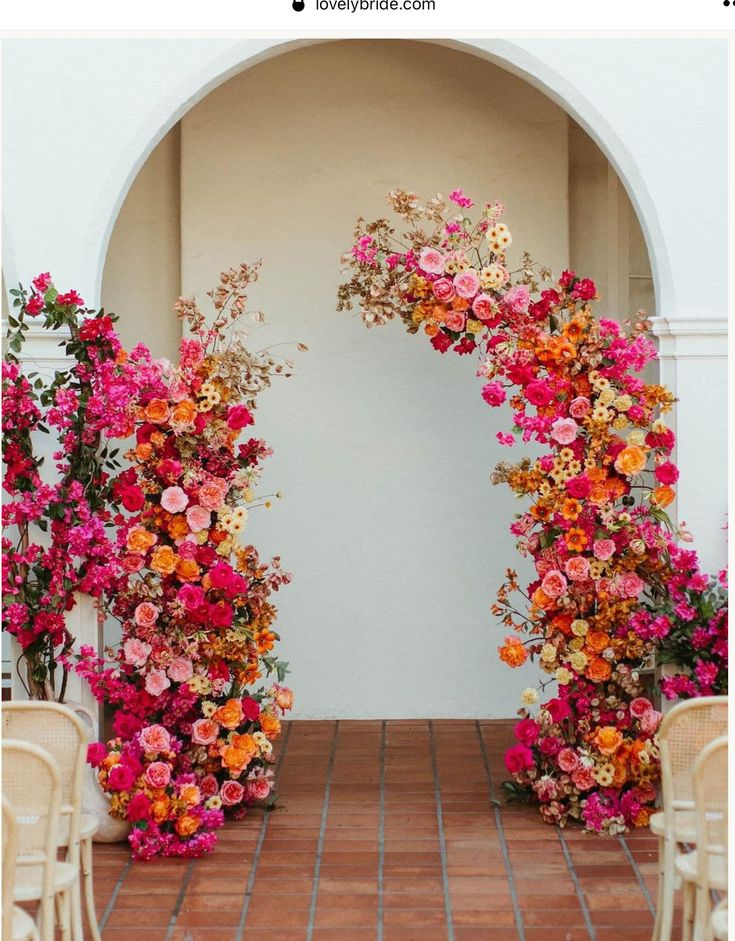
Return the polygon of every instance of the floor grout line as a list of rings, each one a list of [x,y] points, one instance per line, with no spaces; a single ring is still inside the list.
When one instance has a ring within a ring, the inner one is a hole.
[[[476,733],[479,741],[482,759],[488,783],[490,803],[493,809],[495,823],[498,834],[512,902],[519,941],[525,941],[525,930],[514,878],[511,861],[500,810],[497,804],[497,797],[487,750],[480,724],[478,719],[475,723]]]
[[[306,941],[312,941],[316,912],[321,864],[321,859],[325,840],[326,824],[329,808],[332,779],[338,740],[340,720],[335,720],[334,733],[328,762],[323,803],[313,876],[313,880],[306,934]]]
[[[123,883],[132,865],[132,858],[128,858],[124,866],[116,883],[108,903],[103,914],[98,923],[98,927],[101,934],[104,929],[109,918],[112,912]]]
[[[619,841],[628,860],[636,876],[636,878],[641,889],[649,909],[655,920],[656,917],[656,909],[644,878],[623,835],[619,835]]]
[[[582,910],[583,916],[591,941],[596,941],[596,932],[591,917],[590,911],[568,846],[562,830],[558,825],[556,830],[562,849],[569,873],[571,877]]]
[[[385,846],[385,769],[386,735],[387,722],[383,720],[381,724],[380,759],[379,814],[378,855],[378,900],[377,923],[377,941],[383,941],[384,927],[384,868]]]
[[[256,844],[252,859],[239,920],[235,941],[241,941],[244,931],[261,852],[267,833],[272,811],[264,811]],[[278,777],[287,749],[293,724],[289,721],[281,746],[276,764],[275,773],[276,787],[278,783]]]
[[[429,719],[428,726],[435,799],[442,873],[442,880],[448,941],[454,941],[455,937],[450,891],[449,887],[446,845],[443,822],[442,800],[433,727],[433,722]]]
[[[188,887],[194,871],[194,861],[193,859],[188,862],[182,882],[180,890],[175,903],[164,939],[164,941],[168,941],[172,938],[178,917],[181,910]]]

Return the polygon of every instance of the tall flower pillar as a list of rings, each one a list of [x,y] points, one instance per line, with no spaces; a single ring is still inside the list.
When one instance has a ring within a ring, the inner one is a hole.
[[[65,330],[50,331],[39,327],[30,327],[18,356],[26,375],[34,373],[46,379],[52,379],[56,371],[67,369],[75,362],[66,355],[61,345],[68,335]],[[97,611],[91,597],[79,594],[76,605],[67,615],[67,626],[76,640],[75,649],[79,649],[82,644],[90,644],[99,650],[103,645],[102,631],[98,624]],[[5,665],[11,675],[11,697],[15,700],[28,698],[18,667],[21,648],[13,636],[3,635],[3,660],[9,659],[10,663]],[[90,709],[94,715],[98,716],[98,706],[87,684],[72,670],[68,677],[65,698],[66,702],[78,702]],[[35,441],[36,449],[46,458],[40,473],[45,480],[50,480],[53,475],[54,465],[53,454],[58,445],[53,433],[48,435],[39,435]],[[34,532],[34,539],[40,541],[44,539],[44,533]],[[8,324],[3,320],[3,337],[7,332]],[[24,669],[20,660],[20,672]]]
[[[683,318],[662,316],[652,319],[653,331],[659,342],[660,382],[671,390],[678,400],[674,411],[665,417],[676,435],[676,462],[681,475],[677,485],[677,502],[671,517],[691,531],[704,570],[717,571],[726,565],[727,485],[727,318]]]

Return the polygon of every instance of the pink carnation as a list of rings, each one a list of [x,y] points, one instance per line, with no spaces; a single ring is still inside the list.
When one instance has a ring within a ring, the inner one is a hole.
[[[442,274],[444,270],[444,256],[437,250],[430,247],[424,247],[419,254],[419,265],[425,272],[435,274]]]

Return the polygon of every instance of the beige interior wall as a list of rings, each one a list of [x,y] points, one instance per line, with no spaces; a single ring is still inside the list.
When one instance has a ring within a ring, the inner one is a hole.
[[[155,148],[137,176],[125,200],[111,238],[103,274],[102,305],[121,316],[118,328],[124,345],[128,348],[143,340],[157,356],[175,357],[181,333],[180,325],[172,312],[173,303],[181,292],[180,209],[180,128],[178,124]]]

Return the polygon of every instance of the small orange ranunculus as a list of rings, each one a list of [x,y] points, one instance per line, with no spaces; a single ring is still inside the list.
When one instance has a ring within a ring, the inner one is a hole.
[[[212,716],[213,720],[229,730],[233,730],[239,726],[242,722],[244,717],[241,700],[237,699],[230,699],[216,710]]]
[[[156,548],[153,552],[151,558],[150,567],[159,574],[164,575],[169,575],[173,573],[176,567],[177,557],[173,550],[170,546],[164,545]]]
[[[439,328],[437,324],[430,322],[425,324],[424,329],[425,334],[431,338],[432,338],[438,334]]]
[[[169,403],[165,400],[156,398],[151,400],[146,406],[144,412],[146,420],[150,422],[158,423],[162,423],[167,421],[170,415]]]
[[[180,836],[184,837],[193,835],[201,826],[201,822],[200,818],[187,812],[182,815],[176,822],[175,827],[176,831]]]
[[[189,559],[179,558],[176,564],[176,574],[181,581],[198,581],[200,574],[200,567],[194,559]]]
[[[184,514],[177,514],[170,520],[168,527],[168,533],[172,539],[182,539],[188,535],[189,531],[189,527],[186,518]]]
[[[196,417],[196,405],[190,400],[183,400],[175,405],[172,415],[172,422],[176,424],[189,424],[193,423]]]
[[[565,537],[565,541],[568,548],[573,551],[583,551],[589,541],[584,529],[573,527],[568,530]]]
[[[157,540],[157,536],[140,526],[136,526],[128,532],[126,543],[127,549],[132,553],[142,555],[146,553],[151,546],[155,544]]]
[[[675,497],[675,492],[669,485],[664,485],[654,490],[651,494],[651,501],[654,505],[662,508],[670,505],[673,501]]]
[[[602,682],[608,679],[611,675],[612,669],[608,661],[601,657],[594,657],[590,659],[585,672],[588,678],[594,682]]]
[[[276,717],[265,713],[260,715],[260,722],[262,730],[268,739],[274,739],[279,733],[281,729],[281,721]]]
[[[592,741],[597,747],[601,754],[610,756],[615,754],[619,749],[623,742],[623,737],[621,732],[613,726],[607,726],[603,727],[599,727]]]
[[[589,501],[598,506],[602,506],[609,501],[610,497],[607,485],[601,484],[593,484],[590,490]]]
[[[139,462],[144,462],[150,459],[153,452],[152,444],[148,443],[140,443],[135,447],[134,451],[136,458]]]
[[[525,663],[528,657],[528,653],[526,649],[518,638],[513,636],[507,636],[503,646],[498,647],[499,656],[501,660],[511,667],[518,667]]]
[[[152,802],[150,810],[155,823],[161,823],[167,819],[170,811],[171,804],[170,800],[166,795]]]
[[[636,445],[629,445],[621,450],[617,456],[614,466],[619,473],[629,477],[639,473],[645,468],[647,461],[647,456],[646,452],[643,448]]]

